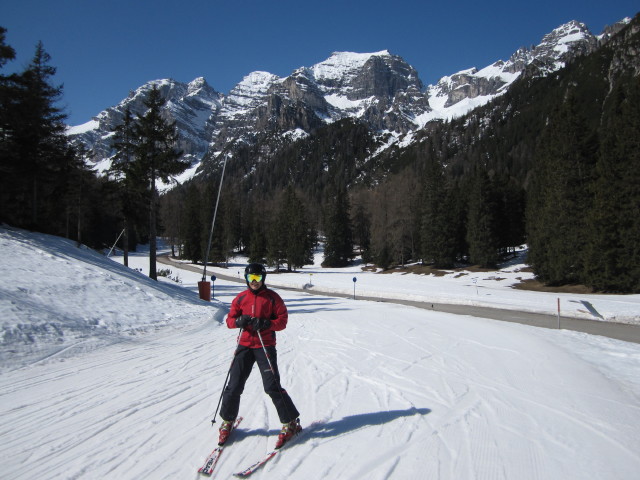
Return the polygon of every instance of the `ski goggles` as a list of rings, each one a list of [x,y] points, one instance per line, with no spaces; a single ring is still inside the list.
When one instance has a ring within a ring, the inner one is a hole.
[[[255,281],[256,282],[262,282],[263,280],[263,275],[261,274],[247,274],[246,277],[247,282],[251,283],[251,282]]]

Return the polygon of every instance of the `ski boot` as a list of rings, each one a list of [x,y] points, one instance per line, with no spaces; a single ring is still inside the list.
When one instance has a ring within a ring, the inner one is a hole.
[[[223,420],[223,421],[219,429],[219,438],[218,445],[221,446],[226,442],[230,434],[233,427],[233,421],[231,421]]]
[[[279,449],[289,440],[294,436],[299,433],[302,429],[298,418],[288,423],[283,424],[282,429],[278,437],[276,444],[275,449]]]

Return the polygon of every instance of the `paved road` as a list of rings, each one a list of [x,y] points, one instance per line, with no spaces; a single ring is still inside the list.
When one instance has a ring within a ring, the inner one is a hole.
[[[500,309],[498,308],[424,302],[361,296],[355,298],[362,300],[401,304],[430,310],[462,315],[467,315],[517,323],[546,328],[572,330],[636,343],[640,343],[640,326],[567,317],[560,317],[560,326],[556,315],[551,315]],[[317,290],[312,291],[303,289],[277,286],[278,289],[304,292],[315,295],[351,298],[353,295],[324,292]],[[189,264],[177,264],[164,256],[158,256],[158,262],[201,273],[203,268]],[[223,280],[239,283],[245,283],[236,277],[216,273],[216,277]]]

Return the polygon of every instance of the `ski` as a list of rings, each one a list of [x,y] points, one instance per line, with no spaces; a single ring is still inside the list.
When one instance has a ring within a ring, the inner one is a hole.
[[[276,456],[283,450],[302,436],[315,429],[320,425],[324,423],[323,421],[317,421],[312,423],[287,441],[280,449],[274,449],[266,454],[264,457],[242,471],[234,474],[235,477],[242,478],[248,477],[259,469]]]
[[[244,470],[240,472],[234,474],[235,477],[242,478],[248,477],[256,471],[274,457],[279,453],[281,449],[275,450],[275,449],[270,452],[266,454],[263,458]],[[292,438],[290,441],[294,439]]]
[[[209,455],[206,459],[202,467],[198,468],[198,473],[209,476],[211,476],[216,465],[221,455],[228,440],[225,444],[217,446]],[[235,430],[240,423],[244,417],[238,417],[234,423],[232,427],[231,433]]]

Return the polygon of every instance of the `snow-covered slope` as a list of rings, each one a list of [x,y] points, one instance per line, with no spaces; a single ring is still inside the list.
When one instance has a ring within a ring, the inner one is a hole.
[[[221,112],[221,116],[230,118],[231,119],[239,115],[247,113],[259,105],[261,101],[265,98],[270,87],[279,80],[278,76],[265,72],[256,71],[244,77],[242,81],[231,90],[224,100]]]
[[[164,284],[153,281],[141,272],[126,268],[85,247],[77,248],[73,241],[45,235],[10,229],[3,226],[0,230],[0,248],[4,273],[0,286],[0,316],[2,324],[2,350],[0,354],[0,363],[3,367],[20,365],[24,362],[36,362],[41,359],[62,357],[95,348],[102,345],[118,342],[165,327],[178,328],[185,322],[207,318],[212,310],[174,283]]]
[[[375,302],[358,301],[279,290],[290,312],[288,328],[278,335],[278,357],[283,383],[300,409],[303,426],[322,420],[254,477],[318,480],[330,477],[344,479],[582,479],[586,478],[635,479],[640,468],[640,379],[640,345],[565,331],[550,330]],[[39,475],[53,480],[74,478],[163,479],[196,478],[196,470],[215,445],[217,434],[210,422],[231,360],[237,333],[220,323],[241,284],[215,281],[215,300],[209,304],[198,300],[195,291],[201,274],[170,267],[181,284],[168,281],[155,284],[139,273],[61,239],[2,228],[0,242],[5,273],[0,279],[0,311],[6,331],[20,324],[33,336],[3,338],[0,386],[0,470],[2,478],[20,480]],[[218,464],[216,478],[228,478],[272,448],[279,427],[274,408],[262,391],[258,372],[253,372],[243,396],[241,413],[246,419]],[[132,267],[146,270],[148,263],[143,255],[131,258]],[[13,356],[27,345],[34,347],[29,355]],[[93,349],[83,351],[81,344],[94,339]],[[384,275],[385,285],[393,285],[396,277]],[[353,271],[342,274],[350,283]],[[322,274],[314,269],[314,284]],[[276,284],[278,275],[266,278]],[[243,267],[234,264],[228,273]]]
[[[357,76],[359,72],[370,59],[374,56],[381,56],[386,57],[391,55],[387,49],[379,52],[367,53],[341,52],[335,52],[327,59],[313,66],[309,69],[313,72],[313,76],[320,82],[330,88],[332,84],[335,87],[340,84],[348,84]]]

